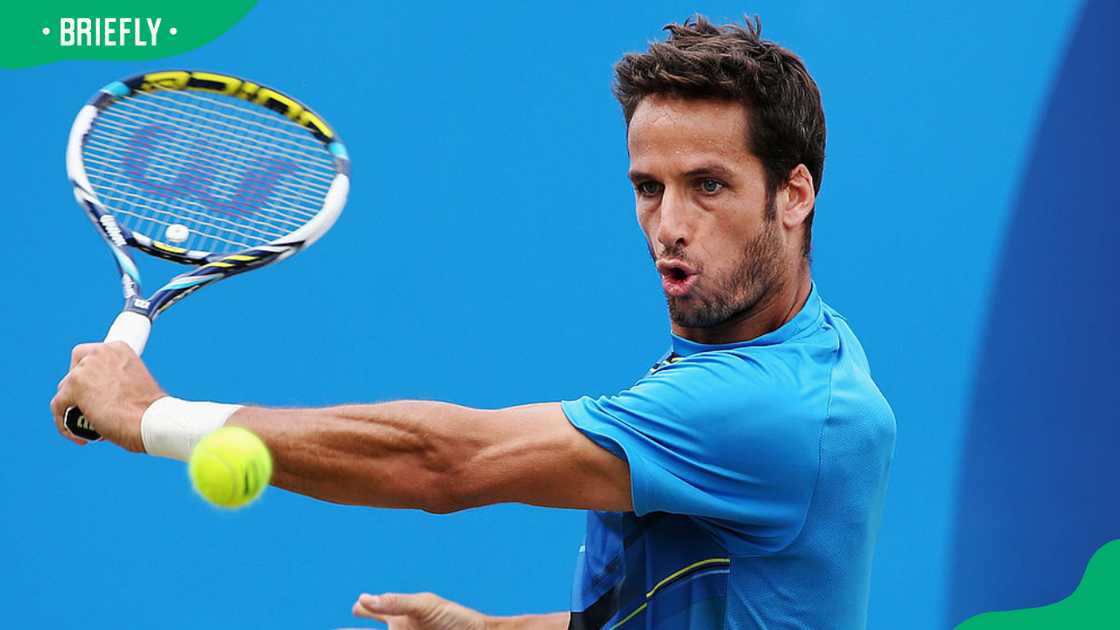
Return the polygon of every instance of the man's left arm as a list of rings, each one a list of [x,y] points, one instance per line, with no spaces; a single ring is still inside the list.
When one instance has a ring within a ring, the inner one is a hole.
[[[274,458],[274,485],[332,502],[385,507],[414,508],[443,513],[494,503],[515,502],[544,506],[617,511],[631,510],[630,475],[627,463],[594,443],[571,425],[558,403],[544,403],[497,410],[480,410],[441,402],[401,401],[376,404],[343,406],[320,409],[272,409],[245,406],[229,417],[225,424],[246,427],[262,437]],[[70,372],[63,380],[51,405],[57,429],[71,439],[61,421],[67,406],[78,406],[106,438],[130,450],[142,451],[141,418],[150,403],[164,395],[139,358],[122,343],[80,345],[73,353]]]

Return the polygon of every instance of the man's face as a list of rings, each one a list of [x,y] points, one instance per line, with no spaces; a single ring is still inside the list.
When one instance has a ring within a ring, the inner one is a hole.
[[[738,103],[706,100],[688,100],[653,96],[643,99],[632,116],[628,132],[631,179],[635,188],[637,217],[659,271],[673,322],[681,328],[709,328],[753,311],[781,280],[784,251],[784,236],[767,197],[765,176],[761,162],[746,149],[748,117],[743,106]]]

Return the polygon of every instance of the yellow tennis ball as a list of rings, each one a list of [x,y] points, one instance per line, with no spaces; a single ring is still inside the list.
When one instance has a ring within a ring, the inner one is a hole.
[[[220,428],[204,437],[193,449],[189,463],[189,474],[196,491],[212,504],[226,508],[239,508],[256,499],[268,484],[272,473],[272,460],[266,445],[253,432],[240,427],[231,426]]]

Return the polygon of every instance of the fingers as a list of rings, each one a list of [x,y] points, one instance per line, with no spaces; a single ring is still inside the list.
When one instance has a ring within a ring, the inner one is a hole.
[[[51,412],[55,423],[56,429],[62,436],[79,445],[85,445],[86,441],[75,436],[66,429],[64,423],[66,411],[73,404],[66,383],[66,378],[59,385],[59,392],[51,399],[50,406]]]
[[[83,359],[93,353],[103,344],[95,343],[87,343],[75,346],[72,351],[70,362],[70,372],[59,381],[56,396],[51,400],[50,407],[57,430],[63,437],[79,445],[84,445],[88,442],[72,434],[65,426],[65,415],[68,408],[74,406],[73,397],[68,386],[74,370]]]
[[[105,347],[121,353],[138,356],[131,346],[124,341],[116,340],[118,341],[108,341],[103,344]]]
[[[372,612],[364,607],[360,600],[354,603],[352,607],[352,614],[356,617],[362,617],[384,622],[388,622],[385,616]]]
[[[380,595],[361,594],[354,607],[354,613],[359,616],[363,616],[384,621],[384,616],[404,616],[419,617],[430,612],[437,604],[438,598],[430,593],[411,594],[385,593]]]
[[[65,426],[65,415],[68,408],[75,406],[72,393],[72,388],[68,386],[74,377],[75,370],[83,360],[109,344],[99,343],[86,343],[75,346],[72,350],[70,361],[70,372],[59,381],[57,388],[57,393],[50,403],[52,415],[58,432],[67,439],[79,445],[84,445],[88,442],[72,434]]]
[[[86,357],[97,356],[103,357],[110,356],[120,356],[131,355],[135,356],[135,353],[129,345],[122,341],[112,341],[114,342],[80,344],[74,347],[71,354],[70,369],[72,372]]]
[[[71,371],[85,356],[87,356],[103,344],[97,343],[88,343],[84,344],[80,344],[74,347],[71,354],[70,367]]]
[[[57,392],[50,404],[52,415],[58,432],[65,438],[79,445],[85,445],[87,441],[73,435],[65,426],[66,409],[74,405],[73,401],[72,386],[74,371],[83,358],[89,355],[98,344],[89,343],[79,345],[74,347],[71,354],[69,371],[56,385]]]

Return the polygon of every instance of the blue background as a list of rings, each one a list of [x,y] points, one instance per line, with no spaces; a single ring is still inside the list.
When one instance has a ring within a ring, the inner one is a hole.
[[[899,432],[891,487],[874,568],[870,628],[943,628],[984,610],[1042,605],[1070,593],[1092,551],[1119,534],[1112,488],[1095,480],[1115,478],[1117,438],[1107,351],[1120,345],[1111,316],[1120,200],[1112,184],[1120,55],[1112,37],[1120,15],[1110,2],[940,2],[906,9],[894,3],[658,2],[538,6],[340,2],[314,5],[266,1],[223,37],[196,51],[156,63],[70,62],[4,73],[8,149],[0,154],[13,240],[5,244],[3,389],[10,404],[0,477],[0,555],[4,561],[0,625],[55,627],[335,627],[351,625],[349,606],[359,592],[430,590],[493,614],[565,609],[583,522],[581,513],[501,505],[447,516],[334,506],[272,489],[249,511],[220,513],[192,495],[183,464],[130,455],[109,446],[73,447],[56,436],[46,407],[76,341],[100,339],[121,302],[109,255],[74,204],[65,176],[62,153],[72,117],[90,94],[111,79],[161,67],[212,68],[275,85],[308,102],[341,132],[354,158],[354,189],[339,225],[310,251],[280,265],[209,288],[160,319],[145,358],[166,390],[186,398],[301,406],[419,396],[489,407],[615,391],[638,377],[667,345],[663,298],[633,217],[622,117],[608,90],[613,61],[661,36],[659,26],[698,11],[720,21],[759,12],[766,34],[801,53],[822,89],[829,127],[828,157],[815,227],[814,275],[825,298],[848,316],[868,350],[879,383],[896,410]],[[149,288],[168,270],[147,266]]]

